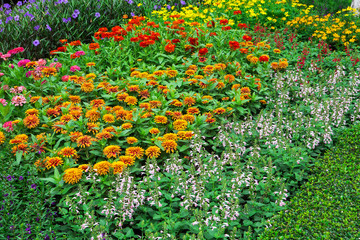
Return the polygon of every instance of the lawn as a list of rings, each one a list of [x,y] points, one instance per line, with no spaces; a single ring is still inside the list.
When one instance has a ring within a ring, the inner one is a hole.
[[[329,2],[326,8],[305,1],[245,0],[166,1],[126,0],[120,1],[31,0],[11,5],[3,5],[0,9],[0,127],[0,239],[276,239],[360,239],[359,206],[359,138],[360,100],[359,55],[360,21],[348,1]]]

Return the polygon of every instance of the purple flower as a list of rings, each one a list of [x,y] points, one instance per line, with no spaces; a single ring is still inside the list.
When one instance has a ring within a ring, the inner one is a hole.
[[[171,6],[169,5],[167,5],[167,9],[170,10],[171,8]]]
[[[10,16],[6,18],[5,24],[6,24],[14,18],[11,16]]]
[[[131,12],[131,16],[134,17],[135,15],[135,13]]]
[[[76,10],[75,8],[74,13],[78,15],[79,13],[80,15],[80,12],[77,8]]]
[[[7,11],[6,9],[5,14],[8,15],[13,11],[10,9],[8,10]]]
[[[50,26],[47,24],[46,27],[50,32],[52,30]]]
[[[31,187],[32,189],[36,189],[37,185],[36,184],[32,184]]]
[[[16,15],[14,18],[15,21],[19,21],[19,15]]]
[[[11,5],[7,3],[6,3],[2,6],[7,9],[11,8]]]
[[[40,27],[40,25],[36,25],[34,28],[34,30],[36,30],[37,31]]]
[[[95,15],[96,19],[97,18],[101,16],[99,12],[96,12]]]
[[[156,10],[158,6],[156,4],[154,7],[155,11]]]
[[[6,177],[8,181],[11,181],[12,180],[12,176],[10,175]]]
[[[186,2],[182,0],[180,1],[181,5],[186,5]]]
[[[130,4],[133,4],[133,1],[132,0],[128,0],[129,5]]]
[[[3,23],[1,19],[0,20],[0,25],[4,24]]]
[[[36,46],[37,46],[41,43],[40,42],[39,40],[35,40],[34,42],[33,40],[33,45]]]
[[[22,2],[20,1],[18,1],[17,4],[17,6],[22,6]]]
[[[71,22],[71,17],[67,18],[68,19],[64,18],[63,17],[63,22],[66,23]]]
[[[20,181],[24,179],[21,175],[19,178]]]
[[[73,12],[72,16],[75,20],[78,16],[78,14],[74,13]]]

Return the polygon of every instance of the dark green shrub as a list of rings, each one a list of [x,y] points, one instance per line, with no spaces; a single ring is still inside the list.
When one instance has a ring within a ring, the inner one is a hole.
[[[259,239],[358,239],[360,236],[359,208],[360,204],[359,191],[360,169],[359,165],[360,147],[360,125],[355,125],[353,128],[349,129],[340,137],[337,145],[332,149],[327,152],[323,158],[316,162],[312,170],[314,175],[310,177],[309,182],[302,186],[300,191],[289,204],[288,210],[282,212],[271,220],[271,228],[268,228]]]

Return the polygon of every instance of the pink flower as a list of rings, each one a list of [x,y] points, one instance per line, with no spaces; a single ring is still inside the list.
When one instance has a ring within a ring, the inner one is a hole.
[[[4,107],[8,104],[6,100],[1,98],[0,101],[0,102]]]
[[[50,64],[50,67],[55,67],[58,71],[62,66],[63,65],[59,62],[54,62]]]
[[[8,132],[10,132],[14,130],[13,128],[12,121],[7,121],[9,122],[5,122],[2,127]]]
[[[9,67],[12,69],[14,69],[14,65],[13,64],[9,64]]]
[[[43,59],[39,59],[37,62],[38,66],[45,66],[47,61]]]
[[[9,90],[9,86],[8,85],[4,85],[2,89],[5,90],[3,91]]]
[[[7,59],[7,58],[11,57],[11,54],[3,54],[5,55],[1,55],[0,57],[6,61]]]
[[[16,95],[18,96],[14,96],[12,99],[11,103],[16,106],[23,106],[26,102],[26,98],[22,95]]]
[[[80,71],[81,69],[79,66],[75,65],[73,66],[71,66],[70,69],[71,72]]]
[[[18,67],[25,67],[28,62],[30,62],[30,60],[28,59],[22,59],[24,60],[20,60],[18,63]]]
[[[75,56],[79,57],[80,56],[85,55],[85,52],[83,51],[77,51],[76,53],[75,51]]]
[[[0,71],[0,76],[3,76],[4,74],[5,73],[1,73]]]
[[[68,81],[70,76],[68,75],[63,75],[65,76],[61,76],[63,77],[61,78],[63,82],[67,82]]]
[[[17,47],[19,48],[12,49],[8,51],[8,54],[16,54],[24,51],[24,48],[22,47]]]
[[[32,75],[33,71],[28,71],[26,74],[27,79],[28,78]]]

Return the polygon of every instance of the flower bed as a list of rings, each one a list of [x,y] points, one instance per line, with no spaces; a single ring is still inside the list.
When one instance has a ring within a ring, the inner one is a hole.
[[[287,208],[286,202],[308,177],[316,157],[332,146],[336,133],[359,119],[359,113],[357,65],[359,61],[351,41],[345,41],[345,51],[333,51],[326,41],[302,41],[308,33],[298,33],[280,26],[270,27],[275,21],[264,18],[265,24],[255,24],[255,17],[262,17],[251,12],[255,5],[219,2],[206,1],[203,8],[186,7],[180,12],[155,11],[149,18],[135,16],[126,20],[126,24],[102,27],[93,31],[93,43],[85,43],[77,39],[59,39],[62,46],[49,50],[51,58],[34,60],[20,58],[24,48],[16,48],[2,55],[1,74],[0,110],[4,120],[0,131],[1,157],[10,160],[9,171],[15,172],[18,165],[37,171],[37,181],[42,181],[43,197],[56,198],[60,216],[47,224],[54,225],[55,235],[67,238],[95,237],[99,235],[110,239],[167,237],[174,239],[256,238],[267,226],[267,220],[279,211]],[[18,234],[53,234],[42,226],[32,232],[18,227],[9,236],[14,237]],[[279,2],[275,6],[284,7],[297,12],[296,5]],[[13,219],[9,221],[3,228],[14,226]],[[6,165],[2,165],[2,173],[6,173]]]

